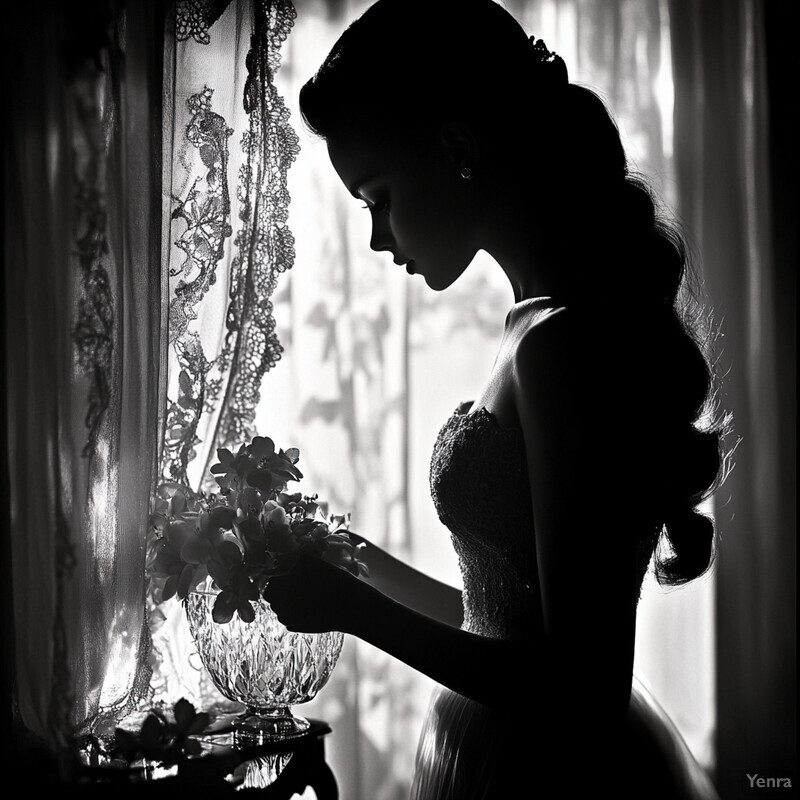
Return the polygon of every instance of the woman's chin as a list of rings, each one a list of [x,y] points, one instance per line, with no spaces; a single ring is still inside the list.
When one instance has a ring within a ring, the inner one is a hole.
[[[445,274],[429,274],[423,273],[417,270],[418,274],[422,275],[428,287],[434,291],[439,292],[443,291],[450,287],[457,279],[461,275],[463,271],[455,275]]]

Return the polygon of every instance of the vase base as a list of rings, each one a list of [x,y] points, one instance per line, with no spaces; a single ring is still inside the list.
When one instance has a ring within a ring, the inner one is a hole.
[[[302,736],[311,726],[305,718],[295,716],[287,709],[266,710],[249,710],[234,721],[233,726],[235,744],[245,746],[285,740]]]

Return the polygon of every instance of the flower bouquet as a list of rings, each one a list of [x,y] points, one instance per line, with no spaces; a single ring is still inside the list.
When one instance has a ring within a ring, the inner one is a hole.
[[[341,633],[306,634],[289,632],[279,621],[262,595],[269,579],[292,569],[301,557],[317,557],[363,577],[368,573],[348,532],[348,515],[329,515],[318,497],[286,492],[288,482],[301,480],[298,449],[278,450],[270,438],[256,437],[248,444],[243,444],[236,453],[224,448],[217,450],[219,462],[210,468],[220,490],[215,493],[196,492],[175,482],[159,485],[150,522],[151,537],[148,551],[147,568],[154,600],[158,603],[175,596],[182,600],[200,657],[218,689],[228,698],[245,704],[247,711],[234,725],[239,738],[248,742],[296,735],[307,727],[307,722],[292,715],[289,706],[312,699],[329,678],[344,641]]]

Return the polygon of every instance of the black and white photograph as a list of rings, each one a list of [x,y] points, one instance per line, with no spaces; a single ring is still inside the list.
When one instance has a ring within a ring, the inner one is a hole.
[[[29,0],[11,3],[4,17],[2,426],[3,752],[8,788],[44,797],[308,800],[728,800],[797,798],[796,547],[796,1],[786,0]]]

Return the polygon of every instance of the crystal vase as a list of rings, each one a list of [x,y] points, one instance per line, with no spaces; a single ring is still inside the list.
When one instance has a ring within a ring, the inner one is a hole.
[[[188,594],[185,606],[191,632],[201,659],[215,685],[226,698],[244,704],[247,710],[234,721],[234,740],[244,745],[291,738],[302,734],[308,727],[308,721],[293,714],[291,707],[311,700],[327,682],[339,657],[343,642],[343,633],[308,634],[289,632],[278,619],[266,601],[262,599],[254,602],[255,621],[244,624],[236,613],[228,624],[214,622],[211,615],[217,593],[209,591],[198,591]]]

